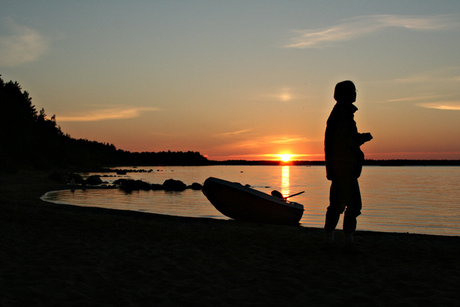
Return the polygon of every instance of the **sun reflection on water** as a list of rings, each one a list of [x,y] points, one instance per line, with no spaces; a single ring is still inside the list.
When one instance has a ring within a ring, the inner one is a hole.
[[[281,192],[285,197],[290,195],[290,166],[289,166],[286,165],[281,167]]]

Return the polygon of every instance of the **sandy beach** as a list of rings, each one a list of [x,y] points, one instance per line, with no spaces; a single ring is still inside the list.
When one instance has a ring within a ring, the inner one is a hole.
[[[460,260],[460,237],[450,237],[358,231],[355,235],[357,250],[349,251],[340,244],[326,249],[322,244],[323,234],[321,229],[300,227],[242,223],[231,221],[164,216],[151,214],[57,205],[41,201],[40,197],[47,191],[65,188],[62,184],[50,181],[46,172],[31,172],[0,176],[0,306],[268,306],[351,306],[460,306]],[[336,233],[340,243],[341,232]]]

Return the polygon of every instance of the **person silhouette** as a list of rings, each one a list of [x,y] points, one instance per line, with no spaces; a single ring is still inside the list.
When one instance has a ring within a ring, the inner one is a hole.
[[[334,243],[334,231],[338,223],[341,214],[345,211],[343,223],[343,231],[345,235],[345,245],[354,244],[353,234],[356,229],[357,223],[357,218],[361,213],[362,204],[360,190],[358,182],[362,169],[362,165],[364,161],[364,153],[361,151],[360,146],[374,137],[369,133],[358,133],[357,127],[354,118],[354,113],[359,109],[353,104],[356,100],[356,88],[352,81],[347,80],[338,83],[335,87],[334,94],[334,98],[337,102],[334,107],[327,121],[324,144],[327,179],[331,181],[330,194],[330,202],[326,212],[325,223],[325,243]]]

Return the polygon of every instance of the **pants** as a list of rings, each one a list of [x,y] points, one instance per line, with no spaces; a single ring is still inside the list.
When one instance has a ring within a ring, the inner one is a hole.
[[[343,226],[343,231],[346,233],[351,233],[356,230],[357,218],[361,213],[362,204],[359,186],[357,178],[339,178],[332,181],[330,192],[330,204],[327,209],[325,225],[325,231],[333,231],[337,225],[341,214],[345,211]]]

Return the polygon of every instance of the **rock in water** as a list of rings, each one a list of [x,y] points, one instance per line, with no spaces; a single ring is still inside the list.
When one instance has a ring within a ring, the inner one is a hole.
[[[180,180],[168,179],[163,184],[163,186],[164,190],[169,191],[183,191],[186,189],[186,185],[181,181]]]
[[[202,190],[202,185],[199,183],[195,183],[197,182],[194,183],[189,187],[193,190]]]

